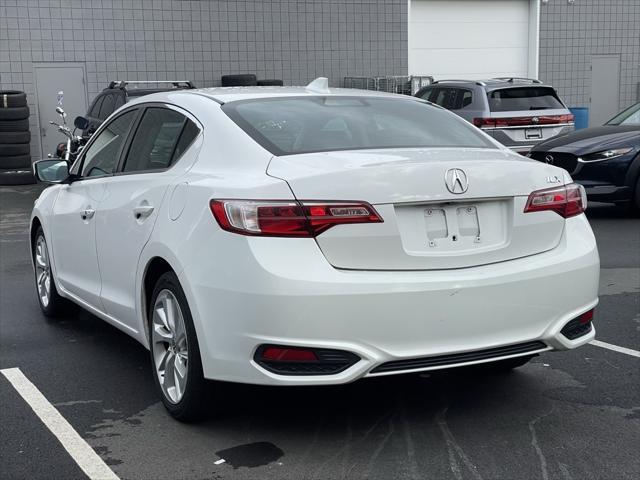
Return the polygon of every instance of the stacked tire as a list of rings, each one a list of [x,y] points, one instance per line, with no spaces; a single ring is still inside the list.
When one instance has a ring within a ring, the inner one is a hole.
[[[29,118],[30,112],[27,104],[26,93],[13,90],[0,91],[0,185],[14,185],[35,183],[31,168]]]

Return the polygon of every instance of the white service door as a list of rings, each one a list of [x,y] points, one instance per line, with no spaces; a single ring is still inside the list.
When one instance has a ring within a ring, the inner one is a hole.
[[[79,64],[68,64],[63,62],[55,64],[34,64],[39,121],[40,125],[41,157],[46,158],[48,154],[54,154],[58,143],[65,142],[67,138],[57,131],[57,127],[50,125],[49,120],[60,124],[62,120],[55,110],[58,105],[59,92],[62,92],[61,98],[62,106],[67,114],[66,121],[71,127],[76,116],[85,116],[87,109],[87,93],[85,83],[84,67]]]
[[[528,77],[537,74],[531,71],[529,55],[535,55],[535,46],[530,44],[530,25],[537,25],[537,21],[530,23],[530,0],[411,0],[409,20],[408,65],[410,75],[431,75],[437,79],[482,79],[507,76]]]

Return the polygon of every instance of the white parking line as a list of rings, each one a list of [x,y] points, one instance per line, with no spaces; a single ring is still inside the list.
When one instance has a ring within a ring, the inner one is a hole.
[[[62,445],[87,476],[92,480],[119,480],[115,474],[104,462],[101,458],[89,445],[72,427],[67,421],[26,376],[17,368],[0,369],[0,371]]]
[[[622,347],[597,340],[593,340],[589,343],[592,345],[626,354],[632,356],[640,358],[640,351],[638,351],[624,347]]]

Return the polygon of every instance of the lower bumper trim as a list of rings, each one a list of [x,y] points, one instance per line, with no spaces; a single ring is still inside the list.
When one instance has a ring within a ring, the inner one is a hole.
[[[377,366],[371,370],[370,374],[392,372],[458,364],[519,354],[531,353],[548,349],[547,345],[539,340],[523,343],[468,352],[427,357],[399,360],[387,362]]]

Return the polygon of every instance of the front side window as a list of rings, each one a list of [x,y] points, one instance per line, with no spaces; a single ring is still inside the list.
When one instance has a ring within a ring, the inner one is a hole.
[[[137,114],[137,110],[130,110],[111,121],[93,140],[84,156],[81,172],[81,177],[92,177],[110,175],[115,172],[120,152],[126,138],[128,132]]]
[[[461,147],[478,148],[496,148],[487,139],[468,123],[452,114],[422,102],[410,99],[365,97],[296,97],[246,100],[226,103],[222,108],[249,136],[275,155],[284,155],[324,151],[396,148]]]
[[[564,109],[565,107],[557,96],[555,91],[549,87],[515,87],[495,90],[488,93],[488,97],[490,110],[494,112],[515,111],[526,111],[552,109]]]
[[[129,172],[155,170],[168,168],[172,163],[177,146],[187,120],[185,116],[173,110],[159,107],[153,107],[146,109],[134,136],[123,168],[123,172]]]
[[[607,122],[607,125],[640,125],[640,102],[626,109]]]

